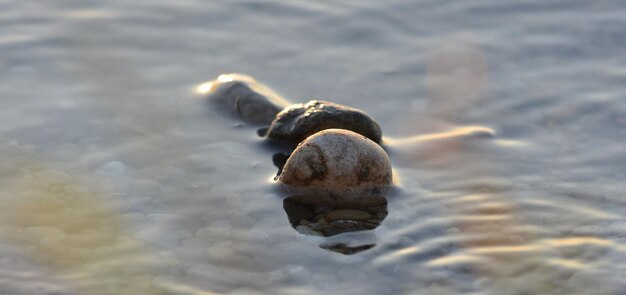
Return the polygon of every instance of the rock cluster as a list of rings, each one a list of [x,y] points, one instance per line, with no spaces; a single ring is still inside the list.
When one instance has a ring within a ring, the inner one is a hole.
[[[248,76],[237,74],[222,75],[208,84],[206,91],[211,102],[218,105],[222,111],[239,117],[248,123],[269,126],[261,135],[266,135],[269,139],[298,144],[289,157],[277,153],[273,159],[274,163],[284,164],[277,178],[284,190],[292,195],[284,200],[284,208],[293,227],[301,233],[313,235],[330,236],[350,231],[369,230],[376,228],[387,215],[385,194],[392,182],[392,171],[390,161],[385,151],[381,146],[382,134],[380,127],[367,113],[357,109],[326,101],[312,100],[306,103],[290,105],[277,94]],[[351,254],[371,248],[374,244],[355,247],[339,244],[323,246],[330,250],[346,254]]]

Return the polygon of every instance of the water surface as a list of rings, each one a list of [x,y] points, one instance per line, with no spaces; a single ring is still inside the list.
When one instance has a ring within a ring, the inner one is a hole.
[[[3,106],[0,115],[0,294],[283,294],[626,294],[626,170],[626,6],[620,1],[344,1],[338,4],[331,1],[22,1],[0,1],[0,97]],[[272,155],[278,149],[256,136],[256,128],[221,115],[194,90],[197,85],[228,71],[253,75],[295,103],[318,98],[364,109],[382,125],[398,184],[388,201],[388,216],[376,230],[348,233],[326,238],[303,235],[293,229],[282,207],[284,197],[274,189]],[[345,256],[319,247],[327,243],[376,244],[372,249]],[[455,136],[467,127],[493,131],[494,135]]]

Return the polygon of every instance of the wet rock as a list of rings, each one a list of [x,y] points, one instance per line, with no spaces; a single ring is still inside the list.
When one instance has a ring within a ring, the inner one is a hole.
[[[362,111],[357,109],[329,102],[317,100],[313,100],[303,104],[295,104],[288,107],[277,114],[270,127],[267,134],[268,138],[285,141],[293,143],[298,143],[310,136],[322,130],[335,128],[340,129],[347,129],[365,136],[377,143],[381,143],[382,133],[380,127],[369,115]]]
[[[224,74],[219,76],[216,80],[203,84],[199,87],[199,91],[208,95],[208,100],[217,107],[219,112],[225,112],[233,116],[239,117],[248,123],[260,125],[269,125],[280,111],[290,103],[267,87],[259,83],[251,77],[243,74]]]
[[[306,196],[316,196],[312,198],[303,197],[303,202],[318,201],[319,205],[328,204],[336,207],[342,204],[354,205],[358,204],[367,205],[381,205],[385,198],[381,196],[388,188],[392,180],[392,173],[390,161],[384,150],[377,144],[365,137],[351,131],[340,129],[328,129],[317,133],[303,141],[295,150],[288,159],[278,179],[283,184],[283,188],[288,192]]]
[[[275,178],[277,179],[282,172],[282,170],[286,162],[289,157],[289,155],[281,153],[277,153],[273,155],[272,159],[273,163],[278,169],[278,171]]]

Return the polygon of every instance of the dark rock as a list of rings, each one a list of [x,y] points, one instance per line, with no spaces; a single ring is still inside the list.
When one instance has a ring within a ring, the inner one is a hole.
[[[289,155],[282,153],[277,153],[273,155],[272,159],[273,163],[278,169],[277,176],[276,174],[275,179],[276,181],[282,172],[283,168],[289,157]]]
[[[369,115],[362,111],[357,109],[329,102],[317,100],[313,100],[303,104],[295,104],[288,107],[278,113],[271,125],[267,134],[268,138],[290,142],[294,143],[298,143],[319,131],[333,128],[350,130],[365,136],[377,143],[381,144],[382,133],[380,127]]]
[[[267,87],[259,83],[250,76],[239,74],[225,74],[219,76],[216,80],[203,84],[205,89],[200,90],[208,95],[209,101],[218,107],[218,111],[227,113],[233,116],[239,117],[248,123],[258,125],[269,125],[275,117],[288,103],[285,99],[280,96]]]
[[[306,220],[310,219],[315,216],[313,211],[313,207],[297,202],[293,202],[288,198],[283,201],[283,207],[287,214],[289,221],[294,227],[300,224],[300,220]]]

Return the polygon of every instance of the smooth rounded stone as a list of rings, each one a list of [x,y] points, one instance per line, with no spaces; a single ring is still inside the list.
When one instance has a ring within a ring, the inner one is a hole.
[[[365,137],[351,131],[340,129],[329,129],[317,133],[303,141],[294,151],[287,161],[278,179],[283,184],[283,188],[288,192],[304,196],[296,200],[305,203],[316,203],[320,205],[327,204],[335,206],[342,204],[352,205],[359,204],[370,206],[384,204],[385,198],[380,196],[386,191],[392,181],[392,173],[390,161],[384,150],[377,144]]]
[[[347,129],[365,136],[377,143],[381,143],[382,133],[380,127],[368,114],[358,109],[353,108],[330,102],[318,100],[312,100],[304,104],[295,104],[286,108],[276,115],[267,133],[268,138],[285,141],[293,143],[298,143],[317,132],[327,129]]]
[[[336,210],[328,212],[324,217],[324,219],[330,222],[340,220],[351,220],[362,221],[370,219],[372,216],[368,212],[360,210],[346,209],[342,209],[340,210]]]
[[[230,74],[222,74],[216,80],[199,85],[199,91],[208,95],[209,102],[213,103],[218,107],[220,111],[225,111],[232,115],[238,116],[248,123],[262,125],[269,125],[280,111],[289,104],[286,100],[266,86],[258,82],[253,78],[247,75],[234,73]]]

